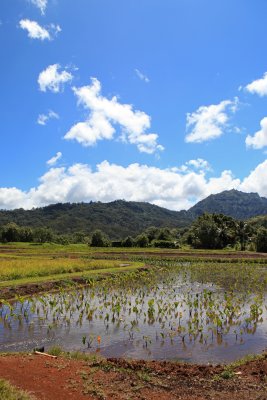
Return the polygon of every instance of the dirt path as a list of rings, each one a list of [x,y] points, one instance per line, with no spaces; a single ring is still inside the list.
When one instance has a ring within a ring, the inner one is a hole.
[[[187,365],[168,362],[158,362],[128,361],[120,359],[110,359],[97,361],[71,360],[64,358],[52,359],[34,355],[9,355],[0,357],[0,377],[10,381],[14,385],[30,392],[35,395],[37,399],[44,400],[82,400],[103,399],[132,400],[168,400],[172,399],[193,400],[215,399],[236,400],[246,399],[253,400],[267,400],[267,353],[263,359],[250,362],[234,369],[231,373],[231,378],[225,373],[223,367]],[[228,379],[223,378],[224,373]]]

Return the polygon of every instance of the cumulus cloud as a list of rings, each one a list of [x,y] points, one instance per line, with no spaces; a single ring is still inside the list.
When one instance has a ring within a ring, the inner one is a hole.
[[[206,172],[211,170],[210,164],[205,160],[201,158],[196,158],[198,159],[193,159],[186,162],[185,164],[178,168],[172,169],[181,172],[187,172],[191,170],[194,170]]]
[[[254,136],[248,135],[246,138],[246,145],[255,149],[260,149],[266,146],[267,146],[267,116],[260,121],[260,123],[261,129],[254,134]]]
[[[176,168],[163,169],[135,163],[125,167],[104,161],[97,165],[95,170],[84,164],[75,164],[67,168],[63,167],[51,167],[40,179],[39,185],[27,191],[22,191],[17,188],[0,188],[0,208],[31,208],[59,202],[79,202],[98,201],[107,202],[122,198],[129,201],[145,201],[174,210],[187,209],[200,200],[210,195],[235,188],[247,192],[257,192],[262,196],[267,196],[267,159],[259,165],[242,181],[234,177],[231,171],[226,170],[217,176],[208,177],[204,170],[181,172]],[[54,157],[59,159],[61,152]]]
[[[46,39],[50,40],[51,38],[49,33],[48,30],[40,26],[36,21],[32,21],[28,19],[24,19],[19,22],[21,28],[28,31],[28,35],[30,38],[44,40]]]
[[[135,69],[135,72],[139,79],[147,83],[149,83],[150,82],[149,78],[138,69]]]
[[[33,21],[28,19],[24,19],[19,22],[20,27],[28,32],[28,37],[35,39],[45,40],[45,39],[49,40],[53,40],[53,39],[61,30],[60,26],[59,25],[51,24],[46,28],[41,26],[35,21]]]
[[[185,141],[189,143],[199,143],[210,140],[220,137],[228,126],[229,119],[231,114],[235,113],[237,109],[239,100],[236,97],[233,101],[229,100],[225,100],[218,104],[214,105],[206,106],[202,106],[198,108],[195,112],[187,114],[186,123],[187,134],[186,135]]]
[[[265,161],[260,164],[245,178],[240,186],[240,190],[242,190],[246,192],[256,192],[260,194],[262,196],[267,197],[267,158]]]
[[[73,77],[71,73],[66,71],[66,70],[59,71],[61,67],[59,64],[54,64],[49,66],[46,69],[40,73],[38,79],[38,83],[41,91],[45,92],[48,90],[53,91],[51,92],[57,93],[61,90],[63,90],[64,84],[71,81]]]
[[[109,99],[101,95],[101,83],[95,78],[91,78],[91,85],[78,88],[74,87],[73,90],[78,99],[78,103],[83,105],[84,108],[89,111],[89,115],[86,121],[75,124],[66,134],[64,138],[68,140],[76,140],[84,146],[93,146],[97,141],[105,139],[109,140],[113,138],[116,131],[113,125],[121,127],[121,140],[136,145],[140,152],[153,153],[157,150],[163,150],[163,146],[157,144],[158,135],[155,133],[146,133],[151,124],[149,115],[139,110],[134,110],[132,105],[120,103],[116,96]]]
[[[59,115],[53,111],[52,110],[48,110],[50,111],[46,114],[40,114],[38,117],[37,122],[39,125],[43,125],[43,126],[47,124],[47,122],[51,119],[59,119]]]
[[[262,78],[253,81],[244,88],[249,92],[253,94],[256,94],[262,97],[266,95],[267,95],[267,72],[265,72]]]
[[[30,0],[30,2],[34,5],[40,10],[42,15],[46,14],[45,13],[48,1],[49,0]]]
[[[49,166],[54,166],[57,162],[62,156],[62,153],[61,152],[57,152],[57,154],[47,161],[46,164]]]
[[[30,197],[29,192],[24,192],[21,190],[15,187],[7,188],[3,187],[5,188],[0,188],[0,209],[11,209],[20,208],[22,207],[26,209],[29,209],[33,207],[31,207],[32,201]]]

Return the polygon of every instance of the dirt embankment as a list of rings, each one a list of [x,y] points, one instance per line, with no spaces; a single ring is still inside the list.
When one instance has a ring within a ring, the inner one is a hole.
[[[79,285],[84,285],[87,283],[86,279],[77,277],[73,277],[72,279],[69,279],[69,283],[67,284],[63,281],[52,281],[36,283],[29,283],[20,285],[12,286],[0,287],[0,306],[1,304],[1,300],[13,300],[17,296],[32,296],[41,293],[51,292],[56,291],[64,287],[71,287],[67,285],[71,283]]]
[[[104,256],[107,256],[111,258],[115,256],[119,256],[127,258],[133,256],[159,257],[168,258],[175,258],[179,259],[190,258],[194,259],[198,258],[203,259],[238,259],[241,261],[245,259],[251,260],[254,259],[258,260],[261,259],[267,259],[267,253],[246,252],[236,251],[227,252],[219,251],[198,251],[194,250],[190,252],[191,251],[144,251],[138,250],[140,251],[130,251],[132,252],[118,251],[106,252],[104,251],[92,253],[94,258],[100,258]]]
[[[110,359],[99,361],[72,360],[61,357],[53,359],[35,355],[9,355],[0,357],[0,377],[8,380],[14,385],[30,392],[38,399],[45,400],[84,400],[100,399],[135,400],[168,400],[172,399],[193,400],[215,399],[236,400],[246,399],[253,400],[267,400],[267,354],[260,360],[256,360],[234,368],[229,375],[222,366],[200,366],[167,362],[160,362],[128,361],[120,359]]]

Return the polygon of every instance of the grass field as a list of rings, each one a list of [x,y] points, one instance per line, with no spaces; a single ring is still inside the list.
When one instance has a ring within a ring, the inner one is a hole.
[[[130,262],[124,263],[118,260],[93,260],[79,259],[57,258],[48,259],[50,258],[32,259],[25,256],[21,259],[2,259],[0,269],[0,280],[3,281],[18,280],[16,279],[31,278],[46,277],[54,275],[73,274],[99,270],[111,270],[127,267],[140,267],[144,264],[139,262],[134,263]]]
[[[25,392],[10,385],[7,381],[0,379],[0,399],[5,400],[33,400],[36,398],[31,396]]]
[[[219,250],[214,251],[185,249],[166,249],[144,248],[92,248],[84,244],[61,245],[50,243],[41,244],[29,243],[0,244],[0,288],[19,285],[24,285],[28,283],[37,283],[82,277],[89,279],[109,273],[119,273],[137,269],[151,263],[155,260],[167,261],[177,259],[186,261],[194,260],[194,262],[208,262],[209,260],[223,262],[238,262],[243,261],[248,263],[255,262],[259,263],[267,261],[267,257],[258,253],[244,252],[236,252],[232,250]]]
[[[31,254],[37,254],[41,252],[48,253],[73,253],[88,254],[106,252],[111,253],[120,251],[126,253],[133,253],[137,251],[141,251],[145,253],[155,252],[160,253],[164,250],[164,253],[174,253],[178,251],[184,252],[185,254],[195,252],[188,246],[184,246],[183,248],[173,249],[167,249],[147,247],[148,248],[127,247],[129,248],[121,247],[91,247],[86,244],[73,244],[63,245],[51,243],[45,243],[41,244],[37,243],[19,242],[12,243],[5,244],[0,244],[0,256],[6,249],[8,253],[10,252],[17,252]],[[237,251],[229,247],[229,249],[217,250],[208,250],[208,253],[234,253]],[[207,253],[207,250],[202,249],[198,249],[197,252],[203,253]],[[246,254],[246,253],[250,254],[252,252],[244,251],[242,253]]]
[[[104,331],[87,333],[84,341],[89,342],[94,337],[96,347],[99,336],[102,345],[111,338],[111,333],[106,333],[107,320],[111,326],[114,313],[114,326],[125,328],[130,340],[140,341],[145,352],[160,343],[159,348],[173,340],[179,349],[184,349],[183,342],[187,346],[189,354],[199,339],[200,347],[221,344],[221,339],[234,341],[242,347],[248,336],[255,341],[257,325],[263,324],[265,320],[264,296],[267,286],[267,254],[226,250],[159,249],[151,248],[91,248],[86,245],[68,245],[15,243],[0,245],[0,303],[4,304],[2,319],[4,328],[8,332],[13,314],[6,318],[6,309],[19,302],[38,306],[41,295],[44,312],[55,316],[66,323],[72,312],[79,310],[79,320],[72,319],[78,332],[78,320],[81,327],[93,318],[92,309],[96,315],[97,322],[103,321]],[[114,372],[121,378],[118,385],[121,395],[121,386],[132,398],[133,382],[148,390],[147,381],[151,392],[147,398],[160,398],[157,373],[153,369],[151,375],[147,372],[153,365],[143,361],[134,377],[130,380],[139,363],[134,361],[133,366],[118,358],[117,367],[104,361],[94,362],[94,368],[88,372],[88,382],[84,372],[84,363],[75,369],[83,353],[75,353],[76,360],[67,359],[68,367],[73,360],[72,369],[65,382],[61,369],[66,358],[59,347],[50,350],[60,358],[48,362],[36,356],[26,356],[31,369],[25,368],[25,355],[0,357],[2,364],[0,383],[0,399],[11,400],[31,400],[30,394],[17,390],[6,381],[19,382],[23,389],[39,393],[40,384],[30,376],[37,371],[41,380],[49,366],[53,382],[53,393],[59,386],[65,388],[68,399],[69,382],[81,370],[83,374],[77,385],[83,395],[83,391],[101,394],[114,394]],[[244,364],[240,362],[220,367],[207,366],[203,374],[197,365],[153,362],[159,372],[163,387],[169,388],[165,398],[177,398],[189,386],[188,399],[192,395],[191,388],[195,385],[195,398],[203,396],[203,385],[199,386],[198,381],[206,379],[206,389],[214,385],[208,395],[214,398],[215,388],[220,393],[228,388],[226,399],[231,399],[237,385],[242,389],[241,398],[265,399],[266,387],[261,375],[266,368],[266,353]],[[171,276],[175,273],[180,274],[185,283],[188,279],[198,283],[192,291],[184,286],[184,295],[174,289],[177,285]],[[27,320],[29,316],[23,307],[20,318],[13,321],[25,324],[30,335],[32,324]],[[123,306],[131,311],[129,318],[138,321],[140,332],[126,322]],[[102,381],[92,381],[95,368],[103,368]],[[56,331],[57,318],[53,322],[47,319],[47,325],[52,332]],[[186,384],[176,386],[178,375],[187,380]],[[161,289],[158,284],[165,275],[171,274]],[[39,310],[36,314],[41,324],[45,316]],[[199,287],[212,282],[212,290]],[[152,329],[152,333],[142,330],[142,324]],[[155,337],[156,323],[160,324],[159,335]],[[77,343],[83,343],[83,336],[78,333]],[[200,311],[191,314],[187,306]],[[5,375],[5,370],[14,372],[14,376]],[[252,372],[255,390],[250,387]],[[247,297],[250,302],[248,307],[244,307]],[[223,289],[215,293],[216,286]],[[176,328],[170,331],[170,324]],[[206,327],[206,314],[209,321]],[[228,350],[225,345],[223,354]],[[181,376],[181,367],[185,373]],[[48,390],[44,384],[42,390]],[[16,332],[15,340],[19,340]]]
[[[85,245],[75,245],[65,246],[50,244],[36,245],[21,243],[13,243],[9,245],[0,245],[0,287],[6,287],[51,281],[56,281],[82,277],[86,279],[94,278],[97,275],[103,275],[107,273],[118,273],[136,269],[144,266],[144,262],[113,259],[92,259],[93,250]]]

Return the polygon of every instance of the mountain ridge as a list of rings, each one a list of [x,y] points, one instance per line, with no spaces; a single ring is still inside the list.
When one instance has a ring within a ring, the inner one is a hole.
[[[214,213],[221,213],[234,218],[243,220],[260,215],[267,215],[267,198],[263,197],[260,197],[258,193],[247,193],[232,189],[233,190],[224,191],[217,194],[213,194],[204,199],[200,201],[188,210],[191,213],[196,217],[197,217],[205,212]]]
[[[101,229],[113,239],[119,239],[130,235],[134,236],[151,226],[159,227],[180,228],[189,226],[197,217],[205,212],[214,213],[221,213],[235,218],[244,220],[261,215],[267,215],[267,198],[260,197],[258,193],[246,193],[235,190],[230,190],[211,195],[200,201],[188,210],[174,211],[145,202],[134,202],[122,200],[117,200],[107,203],[96,202],[82,203],[59,203],[29,210],[20,209],[12,210],[0,210],[0,227],[10,222],[14,222],[21,226],[38,227],[45,226],[51,228],[58,233],[65,233],[69,234],[80,231],[84,232],[89,234],[96,229]]]

